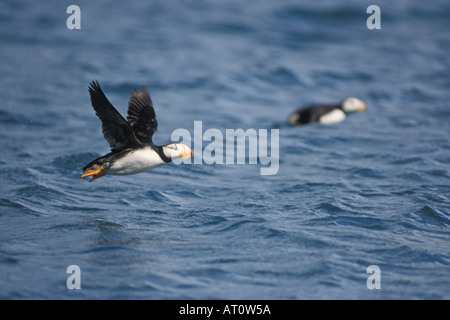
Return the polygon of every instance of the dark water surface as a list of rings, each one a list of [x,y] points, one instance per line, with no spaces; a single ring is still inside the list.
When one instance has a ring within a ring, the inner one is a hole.
[[[449,32],[450,3],[446,1],[376,1],[381,9],[381,30],[369,30],[366,26],[368,1],[263,1],[161,0],[125,2],[121,1],[5,1],[0,2],[0,279],[0,299],[450,299],[450,139],[450,36]],[[275,176],[260,176],[260,165],[168,165],[140,175],[103,178],[91,183],[80,179],[81,169],[90,160],[109,151],[90,103],[87,87],[96,78],[113,104],[125,115],[130,91],[146,84],[155,105],[160,128],[154,137],[157,144],[169,143],[172,131],[180,127],[192,131],[194,121],[202,121],[204,129],[280,128],[279,171]],[[348,96],[357,96],[368,104],[368,113],[353,115],[338,125],[294,128],[285,125],[289,113],[304,103],[338,101]],[[81,30],[66,29],[66,8],[73,3],[81,7]],[[68,265],[78,265],[81,270],[81,290],[69,290],[66,285]],[[368,290],[366,268],[376,264],[381,270],[381,290]]]

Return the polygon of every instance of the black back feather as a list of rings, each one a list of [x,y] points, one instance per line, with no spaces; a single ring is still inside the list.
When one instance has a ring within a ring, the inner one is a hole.
[[[290,115],[297,114],[298,116],[296,123],[301,125],[319,121],[322,116],[330,112],[335,109],[341,109],[342,111],[341,105],[313,105],[299,109]]]

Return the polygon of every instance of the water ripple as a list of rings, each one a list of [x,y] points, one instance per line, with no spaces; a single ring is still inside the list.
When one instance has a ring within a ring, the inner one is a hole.
[[[319,6],[296,1],[254,1],[154,0],[134,6],[115,0],[113,7],[90,2],[83,12],[82,30],[69,30],[51,4],[31,5],[31,1],[3,0],[0,4],[0,62],[0,101],[0,182],[0,267],[5,278],[0,291],[1,299],[231,299],[374,299],[449,299],[450,291],[446,282],[450,257],[448,247],[450,219],[449,177],[450,143],[448,125],[449,45],[447,28],[449,1],[437,0],[432,4],[403,0],[382,6],[382,30],[367,30],[365,7],[357,0],[340,3],[326,0]],[[147,85],[154,100],[160,127],[154,141],[165,144],[175,128],[192,128],[194,119],[203,121],[203,129],[279,129],[279,172],[273,176],[261,176],[257,165],[167,165],[139,175],[106,177],[90,183],[80,178],[81,167],[108,150],[99,121],[91,107],[87,85],[97,78],[111,103],[125,116],[131,90]],[[288,126],[287,118],[294,109],[310,103],[336,103],[347,96],[356,96],[366,101],[369,111],[352,115],[337,125]],[[82,293],[69,292],[64,284],[66,267],[75,263],[82,268]],[[386,279],[383,290],[366,290],[366,268],[372,264],[379,264]],[[415,21],[414,29],[406,21]]]

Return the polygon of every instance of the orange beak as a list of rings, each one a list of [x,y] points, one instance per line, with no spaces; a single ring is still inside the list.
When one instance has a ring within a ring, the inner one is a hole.
[[[360,112],[366,112],[368,110],[366,105],[364,102],[363,105],[357,110]]]

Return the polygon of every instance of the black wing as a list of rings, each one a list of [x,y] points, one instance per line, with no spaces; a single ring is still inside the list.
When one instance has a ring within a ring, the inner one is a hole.
[[[93,81],[90,85],[89,90],[92,105],[97,115],[100,119],[102,123],[102,131],[105,138],[110,145],[111,151],[116,152],[128,148],[134,148],[142,146],[138,139],[136,138],[130,125],[120,114],[109,101],[106,97],[97,81]]]
[[[154,109],[150,96],[147,89],[143,86],[140,91],[136,90],[133,91],[130,98],[127,118],[128,122],[131,126],[136,137],[143,143],[148,144],[152,144],[152,138],[157,129],[158,124],[156,119],[156,115]]]

